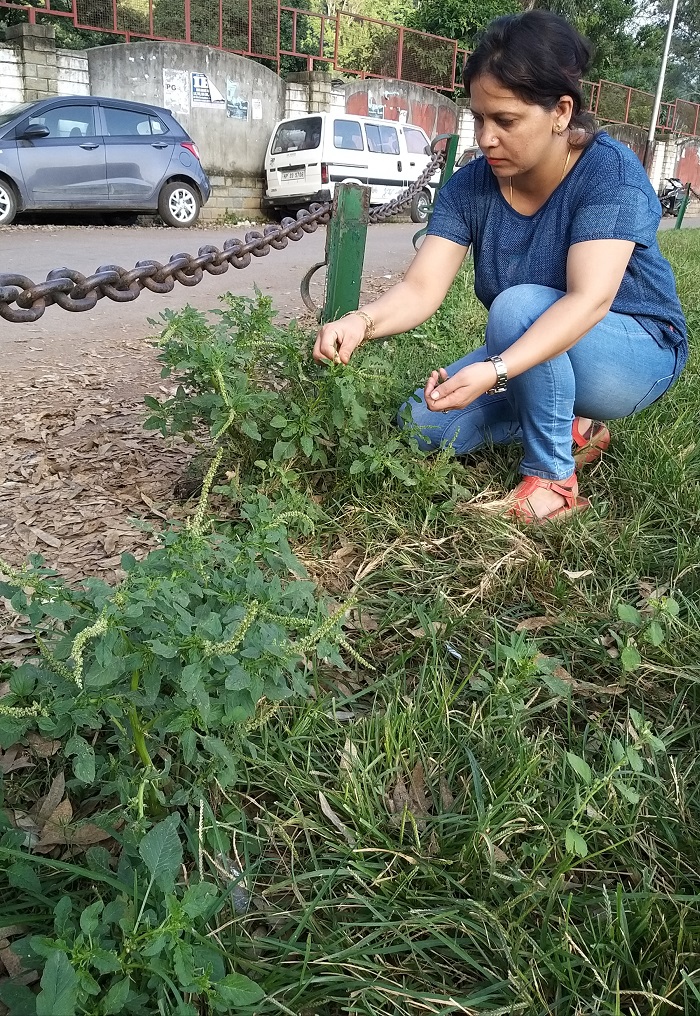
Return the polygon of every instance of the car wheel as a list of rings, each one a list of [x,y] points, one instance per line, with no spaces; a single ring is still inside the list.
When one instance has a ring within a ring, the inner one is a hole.
[[[7,181],[0,179],[0,225],[10,225],[16,216],[17,210],[17,202],[13,188]]]
[[[198,220],[201,204],[200,197],[194,187],[187,183],[180,181],[175,181],[166,185],[160,193],[158,209],[162,219],[170,226],[181,228],[193,225]]]
[[[429,208],[431,201],[430,195],[425,191],[421,191],[413,197],[410,210],[411,220],[415,223],[424,223],[428,220]]]

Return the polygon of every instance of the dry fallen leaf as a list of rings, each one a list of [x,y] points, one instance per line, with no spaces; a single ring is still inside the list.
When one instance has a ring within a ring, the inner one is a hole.
[[[15,978],[23,973],[22,960],[13,952],[12,947],[8,946],[0,950],[0,960],[10,978]]]
[[[0,772],[4,774],[8,774],[19,769],[31,767],[36,764],[25,752],[21,745],[17,744],[10,747],[5,751],[0,750]]]
[[[65,798],[58,806],[50,816],[43,827],[37,849],[52,845],[63,844],[67,842],[66,831],[71,822],[73,814],[72,806],[68,798]]]
[[[547,628],[552,627],[558,623],[558,619],[551,616],[536,616],[521,620],[516,626],[516,631],[537,631],[543,628]]]
[[[65,789],[65,778],[63,772],[60,772],[54,779],[45,798],[35,806],[34,810],[36,813],[36,821],[39,827],[43,826],[54,812],[62,800]]]
[[[40,758],[47,758],[53,756],[59,749],[61,745],[60,740],[53,740],[45,738],[36,732],[28,732],[27,739],[32,752]]]
[[[328,818],[350,845],[354,845],[355,838],[351,831],[345,825],[330,805],[326,797],[323,792],[319,792],[319,800],[322,812],[326,818]]]
[[[594,574],[592,570],[570,571],[566,569],[563,569],[563,574],[572,581],[574,581],[590,576]]]

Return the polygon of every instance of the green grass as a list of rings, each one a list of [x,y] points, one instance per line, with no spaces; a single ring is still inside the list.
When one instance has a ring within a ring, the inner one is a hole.
[[[361,601],[356,644],[376,670],[318,671],[316,700],[280,709],[252,738],[257,750],[245,763],[245,791],[232,804],[221,831],[232,837],[260,905],[217,934],[236,964],[264,982],[270,997],[261,1012],[382,1013],[662,1014],[700,1012],[700,832],[697,689],[700,673],[700,470],[698,354],[668,397],[637,418],[614,423],[612,452],[581,481],[594,509],[565,526],[519,530],[479,508],[479,494],[505,492],[515,481],[517,449],[486,451],[457,468],[458,491],[453,498],[388,490],[371,498],[360,488],[324,505],[329,521],[303,556],[329,556],[342,541],[348,556],[315,568],[339,597],[353,589]],[[443,311],[420,331],[370,352],[392,363],[386,398],[399,402],[432,364],[447,363],[481,340],[484,318],[466,278],[459,279]],[[692,231],[662,236],[664,251],[674,264],[692,335],[698,333],[700,237]],[[649,599],[672,594],[680,607],[678,617],[660,612],[664,641],[656,647],[616,612],[620,602],[641,606],[648,625]],[[639,651],[639,666],[624,670],[618,652],[628,646]],[[518,623],[533,616],[550,619],[535,631],[517,631]],[[585,839],[586,856],[577,856],[568,831]],[[644,724],[665,746],[644,739]]]
[[[518,448],[492,449],[458,463],[443,455],[416,465],[413,488],[389,474],[336,476],[319,498],[317,530],[294,547],[312,575],[340,605],[354,598],[345,633],[364,661],[345,655],[346,667],[315,663],[312,698],[265,706],[234,750],[239,772],[233,788],[213,784],[208,808],[177,805],[188,833],[187,877],[195,882],[198,845],[234,861],[252,898],[251,906],[226,906],[209,930],[234,968],[262,985],[266,998],[245,1012],[307,1016],[394,1016],[456,1013],[537,1016],[665,1016],[700,1013],[700,722],[700,473],[698,355],[695,349],[687,370],[668,396],[637,418],[614,423],[611,453],[583,474],[582,487],[594,508],[567,524],[526,530],[500,518],[487,505],[517,482]],[[365,369],[386,368],[385,407],[396,407],[433,367],[452,361],[482,340],[485,315],[473,296],[468,268],[436,317],[417,332],[362,352]],[[21,923],[33,931],[50,928],[56,900],[69,895],[82,911],[109,888],[111,875],[78,855],[73,863],[35,857],[41,888],[9,889],[0,908],[0,925]],[[663,248],[674,264],[692,335],[700,334],[700,233],[691,231],[662,235]],[[64,762],[56,755],[42,770],[20,771],[6,781],[4,804],[29,810]],[[125,841],[146,829],[136,776],[127,821]],[[166,1016],[142,993],[138,1012]],[[83,1013],[106,1016],[97,996]],[[90,791],[82,788],[82,811],[90,815]],[[157,817],[176,807],[163,795]]]

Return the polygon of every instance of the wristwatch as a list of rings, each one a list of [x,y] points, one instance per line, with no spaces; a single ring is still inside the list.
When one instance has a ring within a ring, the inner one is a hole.
[[[496,370],[497,376],[497,381],[494,387],[487,391],[488,394],[499,394],[503,393],[507,390],[508,378],[506,366],[504,362],[500,356],[496,355],[485,358],[487,359],[483,362],[491,362]]]

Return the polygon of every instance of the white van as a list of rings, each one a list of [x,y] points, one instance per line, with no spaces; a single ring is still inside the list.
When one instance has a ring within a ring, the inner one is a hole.
[[[388,120],[344,114],[318,113],[277,122],[271,137],[265,157],[266,190],[262,207],[273,212],[293,211],[314,201],[327,201],[332,199],[336,182],[350,181],[371,185],[371,205],[378,205],[394,198],[419,177],[430,159],[428,137],[420,127]],[[437,171],[424,190],[414,197],[410,211],[413,222],[425,222],[440,177]]]

